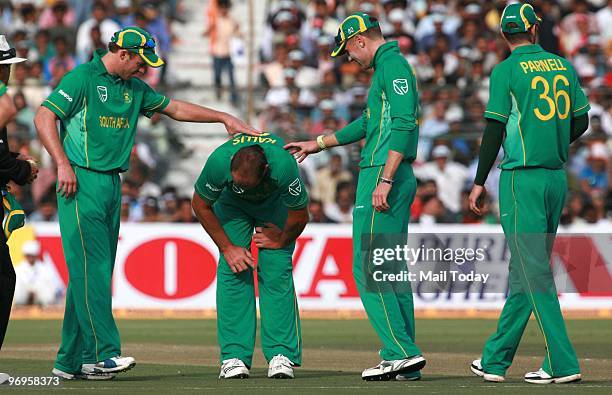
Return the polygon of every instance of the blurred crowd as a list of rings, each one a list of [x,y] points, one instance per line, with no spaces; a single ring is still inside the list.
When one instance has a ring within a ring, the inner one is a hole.
[[[320,134],[332,133],[360,115],[366,104],[371,72],[362,70],[345,57],[335,60],[330,57],[337,26],[350,12],[361,11],[377,17],[387,40],[397,40],[401,52],[414,69],[419,83],[421,110],[419,148],[414,170],[419,182],[416,200],[412,208],[412,221],[423,223],[498,223],[497,198],[499,170],[493,170],[487,181],[488,196],[485,202],[485,216],[476,218],[468,209],[467,196],[475,175],[480,140],[485,124],[483,114],[488,98],[489,76],[493,67],[507,57],[509,52],[499,33],[499,21],[506,1],[370,0],[313,0],[305,2],[281,0],[272,2],[261,41],[259,73],[261,85],[265,87],[259,109],[261,128],[280,134],[288,140],[312,139]],[[571,160],[567,167],[571,188],[562,220],[563,224],[590,223],[610,223],[612,208],[610,185],[612,169],[612,0],[539,0],[531,2],[542,19],[539,42],[545,50],[564,56],[574,64],[591,104],[590,126],[586,135],[571,147]],[[360,148],[356,145],[313,156],[306,160],[302,168],[311,192],[311,211],[314,222],[350,222]]]
[[[9,92],[13,97],[18,113],[15,120],[7,126],[11,150],[36,157],[42,165],[38,179],[29,187],[10,186],[22,204],[30,221],[56,221],[57,215],[55,190],[56,171],[50,158],[38,140],[33,122],[36,110],[65,74],[77,66],[90,60],[97,49],[105,49],[113,34],[125,26],[138,26],[152,33],[156,42],[156,51],[167,63],[160,69],[149,68],[146,75],[139,76],[153,87],[162,92],[166,91],[165,70],[171,60],[168,56],[176,39],[170,28],[173,21],[183,22],[182,7],[178,0],[165,1],[157,0],[0,0],[0,32],[6,35],[11,45],[16,48],[17,56],[27,58],[27,62],[13,65],[9,82]],[[171,126],[158,113],[151,118],[141,117],[131,160],[131,171],[123,175],[124,187],[122,218],[128,221],[161,221],[192,222],[193,216],[184,216],[186,195],[179,195],[174,188],[161,186],[171,160],[186,156],[188,152]]]
[[[379,19],[385,38],[398,41],[399,48],[414,69],[419,82],[421,109],[419,149],[414,168],[419,184],[412,212],[413,223],[498,223],[497,197],[499,170],[494,169],[488,177],[484,217],[476,217],[467,208],[467,195],[475,175],[480,138],[485,125],[483,114],[487,102],[490,71],[510,53],[499,34],[499,20],[506,1],[441,0],[273,0],[254,3],[267,9],[264,30],[257,38],[258,52],[255,106],[258,128],[279,134],[289,141],[307,139],[336,131],[360,115],[366,104],[371,71],[363,71],[345,58],[332,59],[330,55],[338,23],[353,11],[364,11]],[[173,60],[170,53],[178,38],[172,34],[171,21],[184,22],[184,12],[179,0],[163,1],[143,0],[0,0],[0,28],[20,55],[29,59],[13,67],[9,88],[19,113],[9,127],[11,149],[31,155],[43,162],[40,176],[32,186],[12,188],[32,221],[56,221],[57,215],[54,187],[56,173],[52,162],[38,141],[32,122],[36,109],[67,71],[90,59],[94,50],[105,47],[114,31],[131,24],[145,28],[155,36],[158,53],[170,64]],[[575,66],[591,104],[589,132],[573,145],[567,169],[571,188],[561,224],[609,223],[612,215],[612,0],[540,0],[532,2],[541,18],[540,44],[547,50],[568,58]],[[165,117],[141,118],[130,171],[123,175],[122,221],[143,222],[159,221],[194,222],[187,191],[164,182],[171,161],[186,159],[190,153]],[[360,147],[355,144],[309,157],[301,168],[311,196],[310,210],[313,222],[351,223]],[[242,96],[234,81],[234,60],[243,57],[247,15],[234,9],[246,10],[244,0],[211,0],[206,10],[207,22],[201,31],[208,41],[215,92],[220,101],[228,91],[227,100],[240,107]],[[163,68],[141,77],[162,92],[170,89]],[[228,81],[229,89],[223,89],[222,77]]]

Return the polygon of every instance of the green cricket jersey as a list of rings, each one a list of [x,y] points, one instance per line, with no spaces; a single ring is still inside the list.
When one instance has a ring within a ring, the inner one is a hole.
[[[99,50],[94,53],[92,61],[79,66],[64,76],[57,87],[42,104],[56,114],[61,121],[60,137],[68,159],[75,165],[98,171],[126,171],[129,167],[129,160],[134,141],[139,113],[151,117],[154,112],[163,110],[170,102],[168,98],[158,93],[137,77],[126,81],[108,73],[100,58],[107,52]]]
[[[261,136],[257,137],[240,134],[218,147],[209,157],[195,185],[195,190],[204,200],[211,204],[215,202],[225,189],[232,197],[252,202],[258,202],[280,194],[281,201],[290,209],[296,210],[306,207],[308,200],[306,189],[300,177],[297,164],[293,156],[283,148],[285,143],[281,138],[273,134],[266,133]],[[263,148],[269,167],[269,171],[262,182],[255,188],[247,190],[233,184],[230,169],[231,160],[234,154],[240,149],[252,145],[258,145]]]
[[[374,71],[367,101],[367,108],[363,113],[362,117],[354,121],[336,133],[337,141],[343,145],[365,138],[360,167],[383,166],[386,162],[389,149],[404,154],[404,160],[411,162],[416,158],[416,154],[418,139],[419,98],[416,79],[414,72],[404,57],[400,54],[397,42],[393,41],[384,44],[377,50],[372,64]]]
[[[543,50],[538,44],[521,46],[515,49],[509,57],[494,68],[490,80],[490,97],[484,117],[506,123],[506,135],[503,142],[504,158],[500,165],[501,169],[512,169],[528,167],[540,167],[559,170],[568,159],[571,125],[571,119],[587,112],[590,108],[588,101],[580,86],[576,72],[568,60]]]
[[[7,86],[1,80],[0,82],[0,97],[4,95],[7,91]]]

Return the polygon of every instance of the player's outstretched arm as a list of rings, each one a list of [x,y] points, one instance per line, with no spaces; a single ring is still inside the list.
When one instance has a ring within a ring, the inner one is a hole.
[[[309,214],[307,208],[296,210],[288,210],[288,217],[284,229],[281,229],[277,226],[271,223],[267,223],[262,227],[255,227],[256,234],[253,236],[253,240],[258,248],[279,249],[291,244],[297,239],[304,229],[309,220]]]
[[[234,273],[238,273],[248,269],[248,266],[253,267],[254,261],[250,251],[242,247],[237,246],[232,243],[222,227],[217,217],[214,213],[211,206],[205,201],[195,191],[192,201],[192,206],[196,216],[205,230],[211,237],[223,255],[231,269]]]
[[[238,133],[243,133],[254,136],[262,135],[260,131],[248,125],[239,119],[227,113],[218,111],[202,106],[188,102],[179,100],[171,100],[167,107],[161,112],[166,115],[178,121],[196,122],[203,123],[223,123],[228,133],[233,136]]]
[[[316,139],[318,140],[313,140],[298,142],[289,143],[284,146],[284,149],[288,150],[300,164],[308,155],[319,152],[325,149],[340,145],[337,140],[334,134],[330,135],[320,136]]]
[[[285,145],[284,148],[290,151],[299,164],[309,155],[313,153],[317,153],[323,150],[337,146],[349,144],[360,140],[365,137],[365,114],[363,116],[355,120],[334,134],[328,135],[319,135],[316,140],[290,143]]]
[[[61,193],[64,197],[69,197],[76,193],[77,187],[77,180],[71,165],[65,153],[59,138],[56,121],[57,117],[52,111],[45,107],[41,106],[37,112],[34,121],[37,132],[40,140],[55,162],[58,170],[58,184],[57,191]]]

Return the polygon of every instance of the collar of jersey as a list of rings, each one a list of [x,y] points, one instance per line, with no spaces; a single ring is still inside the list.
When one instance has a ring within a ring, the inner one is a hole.
[[[108,73],[107,69],[102,61],[102,58],[108,51],[101,49],[99,49],[94,52],[92,62],[94,66],[97,75],[102,75],[106,74],[110,76],[115,83],[119,83],[123,80],[119,76]]]
[[[94,64],[96,72],[98,75],[107,74],[108,72],[101,59],[107,52],[107,51],[100,49],[99,49],[94,52],[92,62]]]
[[[531,45],[526,45],[518,47],[511,53],[513,54],[517,54],[534,53],[543,51],[543,49],[540,45],[536,44],[529,44]]]
[[[373,59],[371,66],[375,68],[384,61],[385,58],[390,55],[395,53],[399,53],[399,49],[397,41],[390,41],[380,46],[377,50]]]

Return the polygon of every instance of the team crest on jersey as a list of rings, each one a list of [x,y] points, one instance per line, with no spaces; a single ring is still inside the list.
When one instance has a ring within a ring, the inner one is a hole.
[[[131,103],[132,99],[128,91],[125,91],[124,94],[124,99],[125,103]]]
[[[393,80],[393,88],[396,93],[400,95],[404,95],[409,92],[408,91],[408,84],[407,79],[397,79]]]
[[[106,102],[108,97],[107,88],[106,86],[97,86],[97,91],[101,102]]]
[[[301,194],[302,187],[301,189],[301,184],[298,178],[296,178],[290,185],[288,189],[290,194],[294,196],[299,196],[300,192]]]

